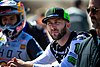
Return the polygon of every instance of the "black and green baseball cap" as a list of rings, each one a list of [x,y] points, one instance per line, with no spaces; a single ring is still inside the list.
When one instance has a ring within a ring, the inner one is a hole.
[[[41,21],[46,24],[48,19],[54,17],[58,17],[63,19],[69,22],[70,22],[70,17],[68,13],[69,12],[67,12],[62,8],[56,7],[54,7],[49,9],[46,11],[45,18]]]

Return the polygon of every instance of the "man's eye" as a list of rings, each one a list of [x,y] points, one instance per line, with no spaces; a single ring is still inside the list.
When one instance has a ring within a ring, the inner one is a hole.
[[[7,21],[7,19],[3,19],[3,21]]]
[[[14,20],[14,18],[10,18],[10,20]]]
[[[62,22],[57,21],[59,22],[56,22],[56,24],[60,24]]]
[[[51,25],[53,23],[47,22],[47,25]]]

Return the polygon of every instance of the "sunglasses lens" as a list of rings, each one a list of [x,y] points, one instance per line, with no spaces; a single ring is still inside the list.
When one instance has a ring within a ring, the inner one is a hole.
[[[90,10],[92,14],[96,14],[96,12],[97,12],[95,8],[90,8],[92,9],[88,8],[87,11],[89,14]]]
[[[90,11],[89,7],[87,10],[88,14]]]
[[[91,10],[93,14],[96,14],[96,9],[94,8],[92,9]]]

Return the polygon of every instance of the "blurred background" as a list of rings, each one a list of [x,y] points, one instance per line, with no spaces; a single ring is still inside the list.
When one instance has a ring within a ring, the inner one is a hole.
[[[27,21],[29,21],[30,23],[33,23],[33,21],[37,19],[37,16],[43,15],[44,13],[48,8],[51,8],[51,7],[62,7],[66,9],[69,8],[69,7],[74,6],[74,3],[76,0],[21,0],[24,4],[26,8],[26,11],[27,11]],[[82,0],[82,5],[81,5],[81,8],[84,12],[88,6],[88,0]],[[92,28],[90,23],[90,28]],[[74,11],[72,10],[72,11]],[[89,18],[88,18],[89,19]],[[89,20],[90,21],[90,20]]]
[[[73,6],[73,4],[75,0],[21,0],[24,4],[28,12],[27,11],[27,15],[33,15],[39,12],[42,12],[51,7],[56,7],[54,6],[58,7],[62,7],[66,9],[71,6]],[[88,5],[88,0],[83,0],[83,6],[82,4],[83,8],[84,10]],[[43,9],[45,10],[42,10]],[[40,11],[41,10],[43,11]]]

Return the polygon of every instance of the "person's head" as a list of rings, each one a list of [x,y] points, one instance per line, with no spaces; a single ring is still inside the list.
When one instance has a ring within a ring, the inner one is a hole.
[[[23,28],[25,25],[26,21],[26,17],[25,13],[24,6],[21,2],[17,0],[15,1],[11,0],[10,2],[10,0],[4,1],[6,0],[0,2],[0,30],[2,30],[4,34],[8,37],[13,37],[17,35]]]
[[[55,40],[59,40],[60,39],[67,33],[68,33],[69,30],[68,29],[70,26],[70,22],[69,24],[70,20],[70,17],[68,13],[62,8],[61,8],[53,7],[55,8],[51,8],[47,10],[45,18],[41,21],[47,25],[47,27],[48,31],[53,39]]]
[[[83,1],[81,0],[75,0],[74,2],[74,6],[78,7],[76,8],[81,8],[81,7],[83,3]]]
[[[93,24],[93,27],[96,29],[100,29],[100,0],[90,0],[89,3],[89,5],[87,11],[90,17]]]

